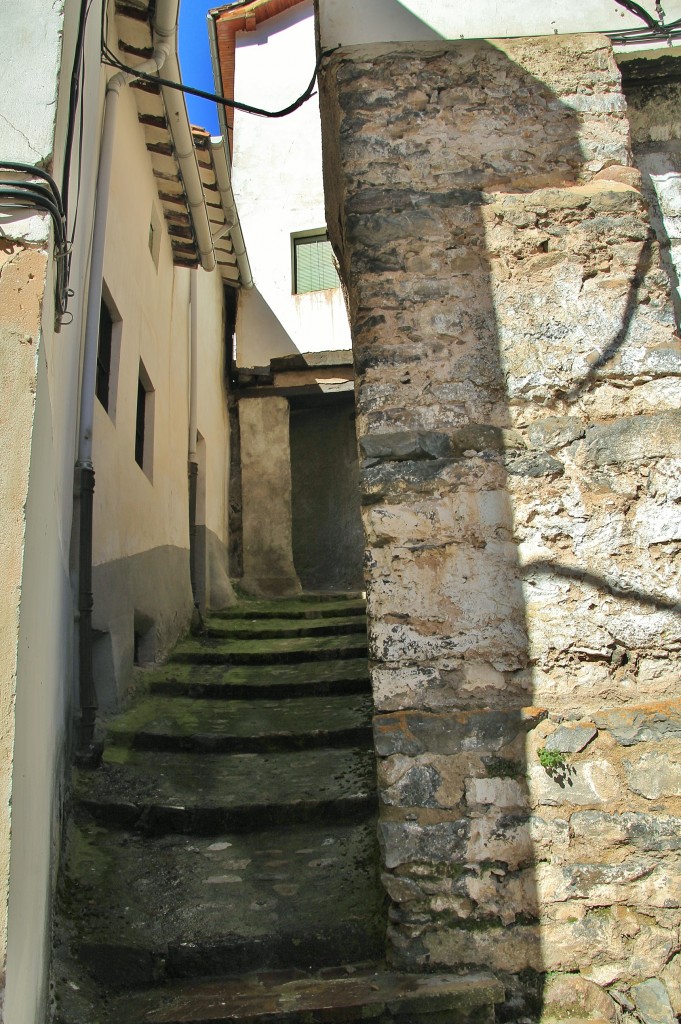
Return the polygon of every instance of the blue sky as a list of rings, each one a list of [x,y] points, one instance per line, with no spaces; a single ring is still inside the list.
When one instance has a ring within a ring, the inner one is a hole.
[[[208,10],[221,6],[227,6],[231,0],[181,0],[179,20],[179,54],[183,83],[210,92],[216,92],[212,74],[206,14]],[[186,94],[187,109],[191,123],[205,128],[213,135],[220,134],[215,104]]]

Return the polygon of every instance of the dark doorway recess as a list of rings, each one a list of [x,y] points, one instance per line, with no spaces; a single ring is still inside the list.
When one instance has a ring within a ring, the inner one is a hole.
[[[337,395],[306,396],[290,400],[290,436],[292,483],[292,521],[294,562],[303,590],[355,590],[364,588],[362,568],[364,545],[360,511],[358,468],[355,426],[354,394],[346,393]]]

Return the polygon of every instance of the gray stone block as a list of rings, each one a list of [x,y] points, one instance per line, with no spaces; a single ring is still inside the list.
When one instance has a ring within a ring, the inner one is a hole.
[[[364,436],[359,439],[360,450],[367,459],[376,459],[384,461],[403,461],[444,458],[450,453],[450,443],[447,435],[431,431],[404,431],[400,432],[378,433]]]
[[[637,1010],[645,1024],[676,1024],[676,1018],[673,1011],[666,988],[662,982],[656,979],[651,979],[633,987],[631,991]]]
[[[655,458],[681,455],[681,412],[673,411],[665,411],[654,415],[623,417],[615,422],[605,426],[595,426],[588,428],[586,436],[586,450],[588,459],[597,466],[614,465],[633,463]]]
[[[471,825],[468,819],[457,820],[422,826],[413,822],[380,822],[379,827],[379,836],[383,850],[385,866],[390,869],[409,862],[449,863],[462,861],[465,855]]]
[[[584,749],[597,735],[597,729],[592,726],[560,726],[548,738],[545,744],[546,749],[552,751],[559,751],[565,753],[576,753]]]
[[[593,717],[597,728],[607,730],[622,746],[629,746],[642,742],[659,740],[672,737],[677,738],[681,737],[681,702],[670,702],[649,708],[642,707],[609,709],[596,713]]]

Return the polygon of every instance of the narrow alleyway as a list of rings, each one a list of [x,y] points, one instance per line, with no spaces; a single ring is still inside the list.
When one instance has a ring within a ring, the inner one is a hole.
[[[410,979],[378,970],[385,953],[385,906],[378,875],[376,840],[376,791],[364,602],[339,597],[270,603],[252,601],[208,620],[202,637],[180,642],[167,665],[148,674],[148,692],[109,726],[102,767],[76,774],[54,956],[57,1024],[162,1024],[261,1020],[322,1020],[324,1007],[342,1007],[342,1021],[380,1013],[389,1002],[401,1002],[403,1014],[426,996],[432,1010],[458,1006],[458,1020],[490,1020],[492,991],[486,978]]]

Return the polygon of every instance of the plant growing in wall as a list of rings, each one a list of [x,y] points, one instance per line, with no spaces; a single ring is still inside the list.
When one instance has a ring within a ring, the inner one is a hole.
[[[551,750],[541,746],[537,751],[537,756],[540,763],[548,775],[558,784],[562,786],[571,785],[570,777],[575,771],[574,767],[570,764],[566,754],[558,750]]]

